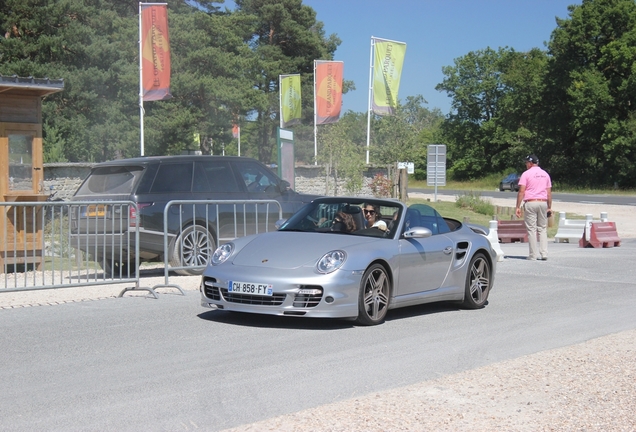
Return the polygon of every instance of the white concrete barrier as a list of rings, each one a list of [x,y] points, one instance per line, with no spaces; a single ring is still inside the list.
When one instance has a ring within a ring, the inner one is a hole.
[[[500,262],[504,260],[504,253],[500,245],[498,235],[498,220],[490,220],[489,223],[489,232],[487,236],[491,244],[497,255],[497,261]]]
[[[586,226],[590,226],[592,222],[594,222],[592,214],[586,214],[585,220],[573,219],[566,219],[566,212],[559,212],[559,223],[557,232],[555,236],[555,243],[577,243],[582,237],[585,231]],[[607,212],[601,212],[601,221],[607,221]]]

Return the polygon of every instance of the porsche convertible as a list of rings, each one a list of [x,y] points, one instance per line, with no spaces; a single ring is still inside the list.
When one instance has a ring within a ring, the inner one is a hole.
[[[433,208],[424,204],[406,205],[396,200],[337,197],[315,199],[281,224],[276,231],[238,238],[217,248],[203,275],[201,284],[202,306],[214,309],[252,313],[299,317],[349,318],[361,325],[375,325],[384,321],[390,309],[431,302],[450,301],[461,303],[464,308],[477,309],[485,306],[493,285],[497,259],[487,235],[489,229],[443,217]]]

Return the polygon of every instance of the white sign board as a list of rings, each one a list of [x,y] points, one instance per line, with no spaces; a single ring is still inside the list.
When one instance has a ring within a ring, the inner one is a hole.
[[[414,163],[412,162],[398,162],[398,164],[397,168],[400,169],[405,169],[407,170],[407,174],[414,174]]]
[[[446,186],[446,145],[432,144],[428,145],[427,160],[427,186]]]

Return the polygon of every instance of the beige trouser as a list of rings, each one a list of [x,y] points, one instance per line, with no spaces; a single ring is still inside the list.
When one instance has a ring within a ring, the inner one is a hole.
[[[529,258],[547,258],[548,253],[547,242],[547,225],[548,221],[547,216],[547,202],[543,201],[529,201],[524,203],[524,218],[528,234],[529,252]],[[539,235],[539,251],[537,247],[537,232]]]

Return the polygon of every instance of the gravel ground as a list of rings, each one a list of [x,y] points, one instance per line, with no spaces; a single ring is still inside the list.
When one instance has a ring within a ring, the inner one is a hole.
[[[547,351],[412,385],[331,404],[235,428],[230,431],[379,431],[636,431],[636,425],[636,331],[628,331],[560,349]]]
[[[547,351],[409,386],[363,396],[231,429],[235,431],[304,431],[309,430],[332,431],[407,431],[437,430],[444,431],[636,431],[636,330],[631,330],[559,349]],[[116,297],[126,285],[112,285],[19,292],[0,292],[0,309],[43,306]],[[608,212],[609,220],[616,222],[620,238],[636,238],[636,211],[634,207],[554,202],[552,210],[581,214],[592,214],[596,220],[602,212]],[[169,281],[187,290],[198,290],[200,277],[171,276]],[[162,271],[148,269],[142,280],[142,286],[153,287],[164,282]],[[509,199],[491,200],[495,205],[514,206],[514,194]],[[412,198],[434,199],[432,194],[410,194]],[[124,294],[149,296],[144,290]],[[438,199],[454,200],[454,197],[438,196]]]

